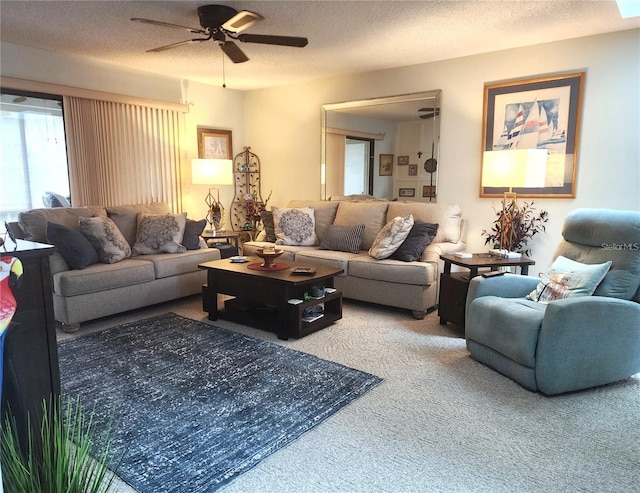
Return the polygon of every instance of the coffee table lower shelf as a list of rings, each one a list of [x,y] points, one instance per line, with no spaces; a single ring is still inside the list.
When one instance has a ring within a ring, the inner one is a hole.
[[[277,333],[279,338],[285,340],[289,337],[300,338],[327,327],[342,318],[342,291],[336,291],[318,299],[311,299],[298,304],[287,304],[287,332],[283,334],[279,322],[277,307],[273,305],[268,305],[254,300],[235,297],[224,300],[224,310],[217,310],[217,317],[263,330]],[[305,308],[323,304],[323,316],[311,322],[306,322],[301,319]],[[208,286],[203,285],[203,311],[211,312],[205,301],[210,299],[207,292]]]

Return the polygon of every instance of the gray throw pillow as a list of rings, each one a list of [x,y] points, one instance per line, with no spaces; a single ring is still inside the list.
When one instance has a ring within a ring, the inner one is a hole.
[[[126,239],[112,220],[105,216],[98,216],[89,218],[80,218],[78,222],[78,230],[86,237],[87,237],[98,253],[101,262],[112,264],[131,256],[131,248]]]
[[[88,266],[100,262],[99,256],[96,250],[90,241],[79,231],[60,224],[49,222],[47,226],[46,234],[48,243],[53,244],[65,260],[71,269],[82,269]]]
[[[332,225],[328,227],[323,238],[319,248],[326,250],[342,251],[352,253],[358,253],[360,249],[363,240],[365,228],[364,224],[350,226],[340,226]]]
[[[140,255],[163,253],[182,253],[187,250],[180,242],[182,241],[186,224],[186,213],[180,214],[165,214],[161,215],[140,213],[138,216],[138,225],[135,244],[132,251],[136,255]]]
[[[392,259],[410,262],[419,260],[426,247],[433,241],[437,234],[439,225],[416,220],[407,237],[397,250],[389,257]]]
[[[206,218],[199,221],[192,220],[187,218],[183,237],[182,241],[182,245],[188,250],[195,250],[200,249],[200,236],[204,230],[206,226]]]

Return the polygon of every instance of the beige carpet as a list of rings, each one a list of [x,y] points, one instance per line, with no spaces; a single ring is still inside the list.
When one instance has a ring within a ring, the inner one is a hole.
[[[272,334],[218,321],[217,325],[278,343],[383,377],[386,381],[290,445],[271,456],[222,490],[226,493],[267,492],[541,492],[636,492],[640,481],[640,374],[614,385],[551,398],[534,394],[470,358],[460,335],[452,326],[440,326],[435,312],[422,321],[413,320],[407,312],[346,301],[343,319],[333,326],[299,340],[280,341]],[[132,319],[170,311],[195,319],[207,320],[198,297],[88,324],[79,331],[99,330]],[[124,484],[115,489],[122,493],[133,492]]]

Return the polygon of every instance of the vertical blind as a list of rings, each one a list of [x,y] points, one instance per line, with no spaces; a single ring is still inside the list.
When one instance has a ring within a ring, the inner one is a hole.
[[[180,180],[181,132],[181,120],[179,111],[131,104],[64,96],[63,103],[69,167],[71,197],[74,205],[103,205],[107,206],[159,202],[169,203],[174,213],[182,210]]]

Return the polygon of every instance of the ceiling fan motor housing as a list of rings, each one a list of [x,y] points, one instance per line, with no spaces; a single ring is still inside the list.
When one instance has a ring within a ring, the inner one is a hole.
[[[213,31],[220,28],[222,25],[236,15],[238,11],[230,7],[222,5],[205,5],[197,8],[197,12],[200,24],[203,28]]]

